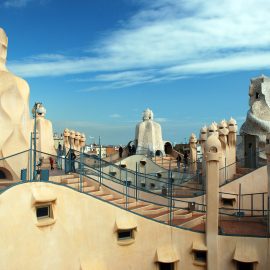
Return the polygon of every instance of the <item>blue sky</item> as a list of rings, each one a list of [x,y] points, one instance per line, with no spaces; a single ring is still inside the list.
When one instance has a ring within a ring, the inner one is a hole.
[[[47,109],[47,118],[52,121],[55,131],[60,132],[66,127],[86,133],[87,139],[100,136],[105,144],[125,144],[134,138],[135,126],[141,119],[141,112],[148,107],[153,110],[155,120],[161,124],[163,132],[163,138],[177,143],[185,140],[193,132],[197,134],[203,125],[234,117],[240,126],[244,120],[248,107],[248,93],[249,79],[263,74],[269,75],[270,59],[270,23],[268,19],[270,12],[270,2],[266,0],[154,0],[79,0],[75,1],[53,0],[0,0],[0,27],[4,28],[9,38],[8,59],[7,65],[11,71],[27,80],[31,89],[30,106],[36,101],[42,101]]]

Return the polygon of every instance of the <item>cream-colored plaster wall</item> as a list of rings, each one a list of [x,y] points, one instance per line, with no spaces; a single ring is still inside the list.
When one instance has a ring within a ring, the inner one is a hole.
[[[241,237],[237,237],[219,236],[219,250],[220,250],[219,254],[220,258],[219,263],[219,269],[224,270],[237,269],[235,261],[231,259],[234,255],[235,249],[238,243],[242,243],[242,252],[247,253],[251,250],[255,251],[255,254],[260,258],[258,263],[255,263],[256,267],[255,270],[259,270],[261,269],[265,270],[269,269],[270,265],[270,260],[269,262],[270,254],[269,247],[270,243],[269,239],[265,239],[252,237],[253,238]],[[265,254],[266,256],[261,257],[262,254]]]
[[[260,168],[237,179],[232,181],[225,185],[219,188],[219,192],[224,192],[238,194],[239,192],[239,184],[241,184],[241,194],[260,193],[267,192],[267,167],[265,166]],[[253,199],[254,207],[261,207],[262,197],[262,196],[256,195]],[[193,201],[199,203],[203,203],[204,201],[204,196],[197,196],[199,197],[189,198],[185,198],[186,201]],[[250,208],[250,199],[246,198],[246,199],[242,201],[242,208]],[[266,201],[267,197],[265,195],[265,207],[267,206]]]
[[[46,183],[28,183],[13,187],[0,195],[0,235],[1,239],[0,244],[0,269],[44,269],[71,270],[82,269],[157,269],[155,262],[156,249],[162,247],[173,247],[180,260],[176,269],[202,269],[204,268],[193,264],[193,258],[191,254],[192,242],[203,243],[205,235],[189,231],[167,226],[133,214],[99,200],[64,187]],[[38,227],[35,214],[34,199],[46,201],[46,197],[56,199],[53,205],[55,223],[49,226]],[[115,231],[115,222],[120,219],[136,222],[137,226],[134,244],[123,246],[118,244]],[[219,242],[220,269],[235,269],[232,265],[228,267],[232,260],[232,256],[237,238],[220,236]],[[266,239],[244,238],[248,245],[255,245],[258,251],[259,264],[256,270],[267,269],[266,261],[269,254],[268,246],[270,242]]]
[[[238,193],[240,182],[242,185],[241,184],[242,193],[268,192],[267,191],[267,168],[268,167],[264,166],[260,168],[235,180],[225,185],[220,188],[220,191]]]

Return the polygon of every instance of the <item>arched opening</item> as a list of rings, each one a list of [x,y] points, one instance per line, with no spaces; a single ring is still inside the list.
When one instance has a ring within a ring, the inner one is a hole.
[[[0,179],[6,179],[7,178],[4,172],[2,171],[0,171]]]
[[[6,168],[0,167],[0,180],[11,180],[13,179],[12,175]]]
[[[127,144],[128,154],[128,155],[132,155],[136,154],[136,142],[135,141],[131,141]]]
[[[165,155],[166,154],[172,154],[172,148],[173,150],[171,143],[170,142],[166,142],[164,146]]]
[[[216,147],[215,146],[211,146],[209,150],[209,152],[213,153],[217,153],[218,151]]]
[[[155,153],[156,156],[162,156],[162,152],[159,150],[158,149]]]

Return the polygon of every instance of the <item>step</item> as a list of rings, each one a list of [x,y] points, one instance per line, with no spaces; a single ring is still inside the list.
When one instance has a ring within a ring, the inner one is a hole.
[[[67,184],[69,186],[73,188],[79,188],[80,186],[80,182],[75,183]],[[82,181],[82,186],[85,187],[89,186],[88,185],[88,182],[84,181],[83,183]]]
[[[196,225],[201,222],[204,218],[204,214],[192,213],[192,215],[188,215],[184,218],[175,218],[175,216],[173,216],[173,224],[176,225],[187,227],[191,228],[191,227]]]
[[[63,179],[74,178],[74,175],[62,174],[63,175],[58,175],[50,176],[50,181],[54,182],[61,183]]]
[[[149,214],[155,214],[159,212],[162,208],[159,206],[153,204],[150,204],[146,205],[142,207],[134,209],[133,211],[140,214],[144,215],[148,213]]]
[[[205,215],[203,214],[200,215],[200,214],[197,215],[193,215],[193,218],[184,223],[183,223],[180,225],[186,228],[191,228],[196,226],[200,224],[205,222]]]
[[[98,189],[94,186],[85,186],[83,189],[84,192],[89,193],[97,190]]]
[[[80,179],[79,177],[73,177],[75,176],[67,178],[62,179],[62,181],[61,182],[65,184],[70,184],[77,183],[81,180]]]
[[[115,197],[111,194],[103,194],[105,195],[97,196],[100,198],[104,200],[110,201],[110,200],[114,198]]]
[[[149,204],[142,202],[136,202],[134,205],[130,205],[129,208],[129,210],[134,210],[149,206]]]
[[[177,214],[175,212],[174,217],[174,219],[187,219],[192,217],[193,216],[192,212],[185,212],[187,213]]]
[[[107,199],[107,201],[109,201],[113,203],[115,202],[113,201],[117,201],[121,199],[120,197],[114,197],[114,195],[111,199]]]
[[[174,218],[175,212],[173,209],[172,212],[171,214],[170,212],[169,208],[168,211],[165,211],[159,215],[155,217],[155,221],[156,220],[164,222],[168,222],[170,218],[171,217]],[[170,216],[170,214],[172,215]]]
[[[75,176],[77,179],[77,175],[71,174],[65,174],[60,176],[62,181],[64,179],[68,179],[72,178],[72,180]]]
[[[151,209],[143,209],[142,212],[143,215],[155,215],[168,211],[168,207],[159,207],[161,208]]]
[[[91,195],[97,196],[101,196],[105,194],[107,194],[105,195],[109,194],[102,189],[99,189],[95,190],[91,192],[90,191]]]
[[[144,214],[143,215],[149,218],[156,219],[157,219],[165,215],[168,215],[170,211],[168,208],[165,209],[157,213],[147,214],[146,213]],[[167,220],[163,220],[161,221],[165,221]]]
[[[126,199],[125,198],[121,198],[112,202],[119,205],[123,205],[126,204]],[[133,203],[135,200],[131,198],[128,198],[128,199],[127,203],[130,204],[128,203]]]

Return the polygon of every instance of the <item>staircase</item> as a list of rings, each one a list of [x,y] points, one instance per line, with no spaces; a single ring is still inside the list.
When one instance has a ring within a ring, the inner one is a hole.
[[[162,157],[155,156],[157,157],[152,158],[152,161],[156,163],[159,166],[167,170],[171,169],[172,170],[177,170],[177,162],[176,158],[175,158],[171,156],[167,155]],[[182,162],[181,165],[183,165]]]
[[[82,182],[82,191],[92,196],[108,202],[122,208],[133,212],[141,215],[147,218],[151,219],[168,224],[170,219],[170,209],[169,207],[156,204],[148,202],[137,200],[137,201],[133,198],[127,198],[122,194],[100,185],[94,180],[84,178]],[[192,220],[195,225],[201,222],[201,218],[205,215],[200,213],[184,210],[175,207],[171,214],[172,220],[172,224],[177,226],[181,225],[183,227],[188,226]],[[65,185],[77,190],[80,190],[80,179],[77,174],[72,174],[49,177],[51,181]]]

